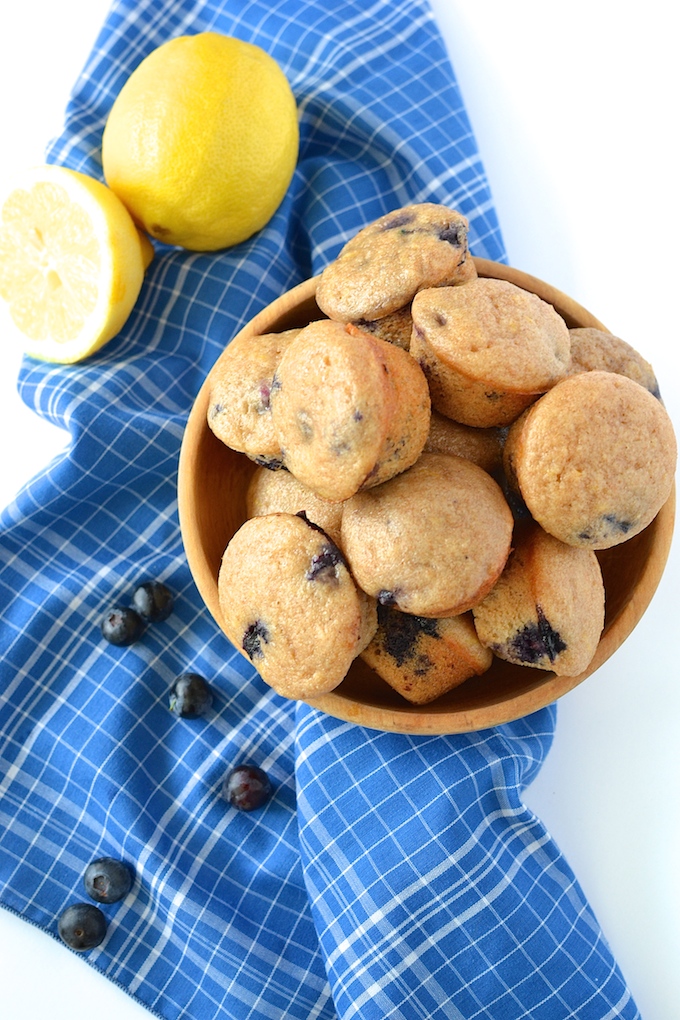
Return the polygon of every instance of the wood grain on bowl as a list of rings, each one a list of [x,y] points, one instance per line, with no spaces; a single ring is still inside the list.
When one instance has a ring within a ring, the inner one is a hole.
[[[564,677],[495,659],[488,673],[473,678],[433,702],[419,707],[406,702],[361,660],[356,660],[344,681],[335,690],[308,702],[332,716],[376,729],[415,734],[446,734],[479,730],[516,719],[548,705],[590,676],[617,650],[642,617],[660,581],[670,549],[675,515],[675,489],[657,516],[644,531],[626,543],[598,553],[604,577],[606,596],[605,627],[594,658],[587,671],[576,677]],[[206,423],[210,382],[208,377],[200,391],[188,419],[179,461],[178,488],[180,526],[190,570],[205,604],[221,628],[217,581],[221,557],[231,537],[246,519],[245,493],[255,465],[242,455],[230,450],[214,436]],[[324,317],[315,302],[317,279],[313,278],[290,290],[260,312],[240,331],[239,336],[282,331]],[[587,326],[607,330],[597,318],[562,292],[538,279],[507,266],[482,259],[474,259],[479,275],[505,280],[534,293],[554,306],[570,328]]]

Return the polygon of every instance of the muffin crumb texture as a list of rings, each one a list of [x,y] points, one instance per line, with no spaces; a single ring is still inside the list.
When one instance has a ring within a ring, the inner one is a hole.
[[[460,685],[492,682],[494,662],[576,678],[591,669],[604,627],[606,593],[598,552],[626,543],[648,527],[671,494],[677,457],[676,439],[652,367],[631,345],[601,329],[568,325],[553,305],[507,281],[482,277],[468,247],[468,222],[459,212],[434,203],[421,203],[388,212],[353,236],[317,279],[318,318],[302,326],[263,335],[240,334],[224,351],[209,376],[208,426],[217,438],[249,461],[245,519],[225,548],[217,581],[223,629],[237,649],[276,692],[286,698],[312,700],[336,689],[359,658],[391,695],[418,707],[456,697]]]

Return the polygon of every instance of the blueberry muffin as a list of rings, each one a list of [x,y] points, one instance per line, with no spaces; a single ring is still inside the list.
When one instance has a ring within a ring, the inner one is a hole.
[[[541,394],[567,375],[570,364],[570,340],[568,327],[553,307],[538,297],[506,281],[480,278],[460,287],[446,287],[419,291],[412,304],[413,329],[410,352],[419,362],[428,379],[433,407],[446,416],[463,423],[478,427],[504,426],[510,423]]]
[[[519,529],[514,548],[503,574],[488,596],[472,610],[479,640],[499,657],[515,664],[553,671],[560,676],[577,676],[587,669],[593,658],[603,629],[605,594],[599,563],[593,550],[565,545],[534,524]]]
[[[423,452],[443,453],[462,457],[471,461],[490,473],[497,472],[501,468],[503,435],[502,429],[493,428],[483,429],[465,425],[454,421],[432,409],[428,435]]]
[[[237,649],[254,664],[264,681],[286,698],[311,698],[331,690],[342,681],[355,657],[366,647],[377,628],[376,604],[356,587],[340,551],[321,530],[301,516],[281,513],[249,519],[235,534],[224,553],[218,579],[220,609],[225,632]]]
[[[273,513],[282,512],[293,514],[304,512],[309,520],[321,528],[336,545],[340,545],[340,531],[343,503],[330,502],[319,497],[286,470],[272,471],[258,466],[252,477],[246,495],[247,517],[261,516]]]
[[[424,453],[412,468],[387,482],[353,496],[344,506],[341,529],[342,547],[358,585],[381,603],[418,616],[443,617],[463,614],[486,595],[499,576],[509,555],[513,524],[512,515],[498,485],[486,472],[466,459],[442,454]]]
[[[658,382],[651,365],[631,346],[616,336],[595,328],[574,328],[570,331],[571,349],[571,365],[570,374],[596,370],[608,371],[627,376],[646,388],[656,397],[660,397]]]
[[[379,218],[359,231],[343,248],[336,259],[325,268],[320,277],[316,297],[319,308],[330,318],[343,322],[353,322],[378,320],[409,305],[415,294],[421,289],[464,282],[477,274],[468,250],[468,221],[459,213],[445,206],[432,203],[421,203],[400,208]]]
[[[410,304],[393,312],[380,319],[372,320],[361,319],[352,324],[362,331],[394,344],[408,351],[410,347],[412,328],[411,308]]]
[[[506,475],[516,485],[532,517],[549,533],[567,544],[601,550],[617,545],[642,531],[654,518],[670,494],[678,451],[671,421],[661,402],[640,384],[622,375],[600,371],[590,371],[568,377],[543,396],[510,427],[503,454]]]
[[[280,448],[273,429],[270,405],[271,389],[275,370],[283,353],[300,329],[293,329],[288,331],[234,339],[223,352],[210,373],[210,389],[207,419],[209,427],[218,438],[232,449],[245,454],[253,460],[267,467],[276,468],[281,466]]]
[[[285,466],[306,486],[329,501],[343,501],[364,487],[374,486],[409,467],[421,453],[430,425],[430,404],[427,383],[417,363],[401,348],[332,320],[319,320],[302,329],[287,348],[277,368],[271,396],[272,421]]]
[[[378,629],[372,641],[361,654],[361,658],[396,691],[412,704],[427,704],[458,686],[470,677],[484,673],[492,664],[493,654],[479,642],[470,613],[450,618],[439,619],[416,616],[378,605]]]

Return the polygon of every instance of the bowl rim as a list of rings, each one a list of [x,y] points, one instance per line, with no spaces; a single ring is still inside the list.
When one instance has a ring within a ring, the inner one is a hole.
[[[437,702],[416,706],[404,700],[403,706],[393,708],[357,701],[344,695],[341,684],[335,690],[315,698],[304,699],[307,704],[333,717],[383,731],[415,735],[445,735],[477,731],[516,720],[551,704],[587,679],[615,653],[635,627],[648,607],[662,577],[672,543],[675,515],[675,486],[674,482],[668,499],[646,531],[654,529],[650,550],[629,600],[604,631],[588,669],[574,677],[559,676],[547,671],[530,669],[537,679],[524,690],[471,709],[460,707],[435,709]],[[197,395],[188,417],[180,449],[177,484],[180,530],[190,571],[204,603],[223,633],[215,576],[198,537],[193,488],[191,483],[194,452],[202,432],[207,429],[210,376],[209,372]],[[505,280],[533,293],[554,306],[567,323],[609,331],[597,318],[570,297],[548,283],[505,264],[474,257],[478,276]],[[308,279],[287,291],[260,311],[240,329],[234,338],[271,331],[271,322],[284,317],[299,306],[315,307],[315,297],[319,276]]]

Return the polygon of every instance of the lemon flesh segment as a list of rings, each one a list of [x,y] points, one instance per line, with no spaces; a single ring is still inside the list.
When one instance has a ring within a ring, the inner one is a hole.
[[[95,351],[120,331],[136,301],[144,276],[144,258],[139,234],[126,208],[105,185],[86,175],[62,167],[44,166],[27,171],[5,197],[0,214],[0,296],[7,304],[11,318],[20,333],[26,353],[38,359],[66,363],[76,362]]]

